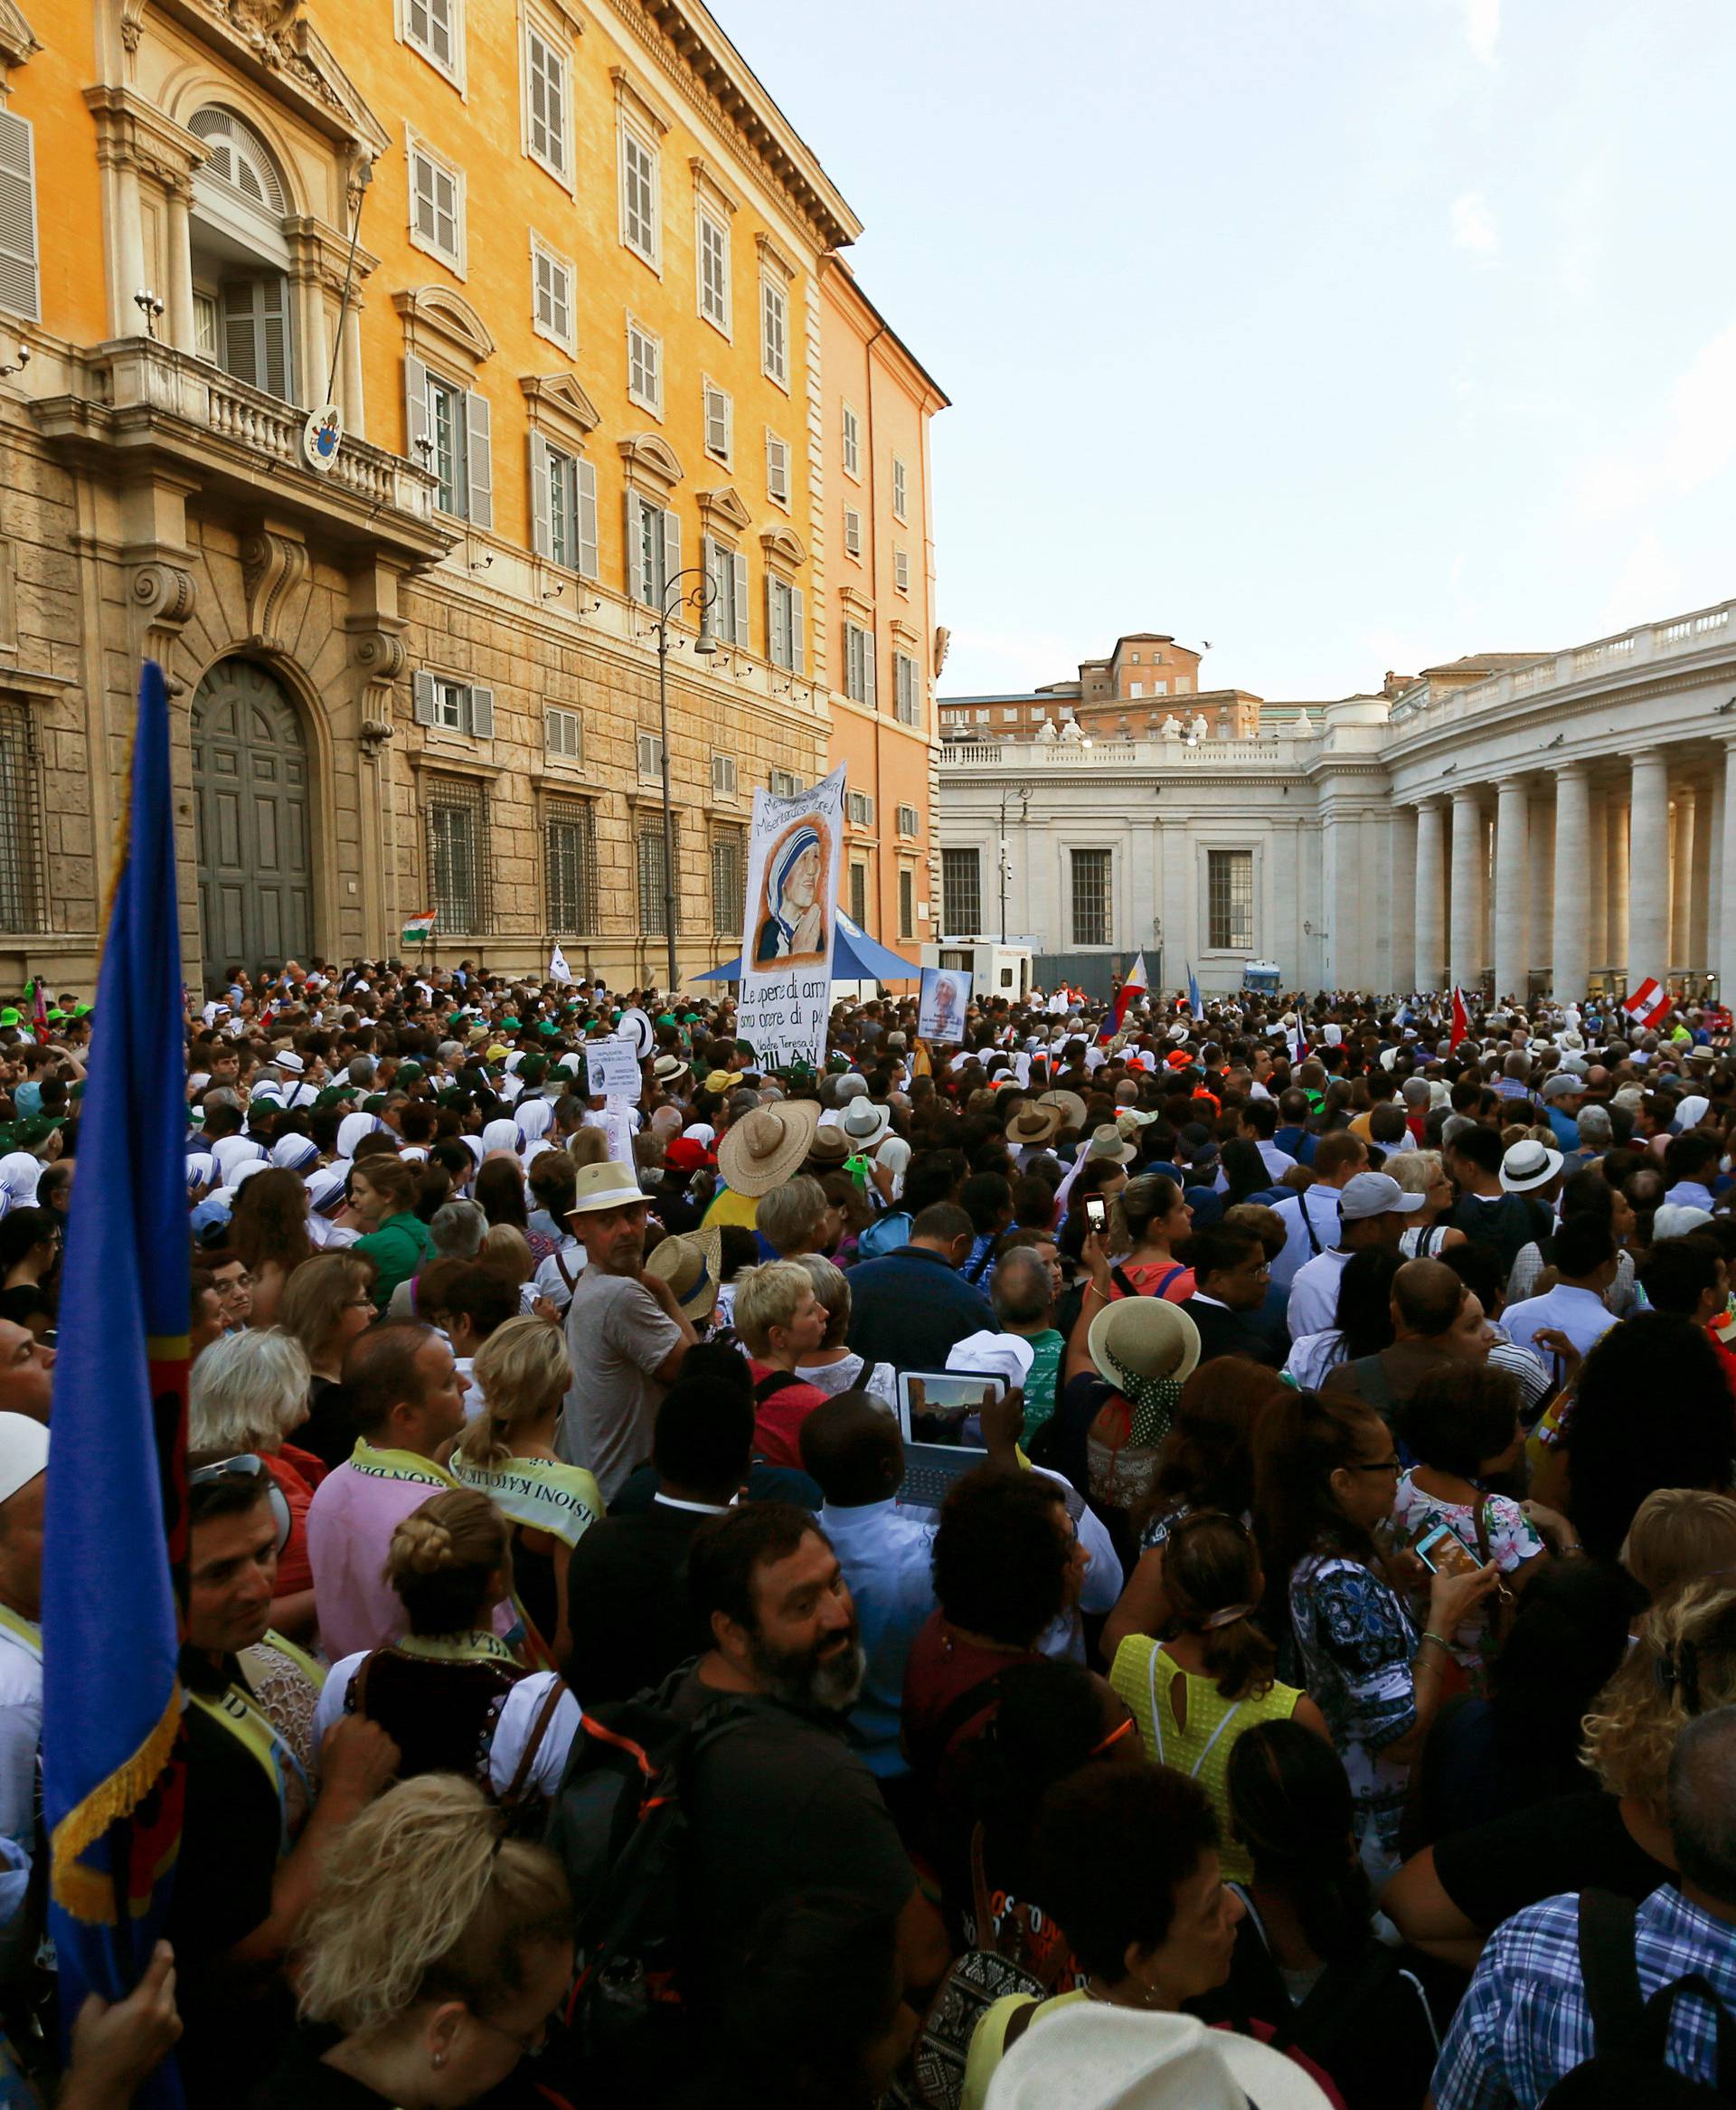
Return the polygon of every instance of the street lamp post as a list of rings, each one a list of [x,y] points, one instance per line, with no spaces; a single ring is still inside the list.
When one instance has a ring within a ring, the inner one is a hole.
[[[1006,835],[1008,801],[1016,789],[1021,800],[1021,823],[1028,822],[1029,787],[1008,787],[1004,788],[1000,800],[999,861],[1000,942],[1004,948],[1007,940],[1006,919],[1007,885],[1009,875]]]
[[[666,578],[653,613],[657,640],[661,800],[664,856],[664,903],[667,981],[665,995],[673,999],[677,984],[675,865],[667,703],[666,664],[670,648],[669,625],[675,612],[691,600],[697,602],[700,629],[693,646],[695,655],[714,655],[717,646],[709,623],[718,588],[704,566],[688,566]],[[680,582],[692,576],[698,582],[690,589]]]

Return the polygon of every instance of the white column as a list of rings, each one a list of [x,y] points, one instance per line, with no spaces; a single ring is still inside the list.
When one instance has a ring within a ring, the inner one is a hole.
[[[1591,823],[1589,777],[1585,764],[1569,762],[1556,771],[1557,800],[1555,827],[1554,907],[1551,979],[1553,994],[1561,1002],[1579,1002],[1585,997],[1590,960],[1589,896],[1597,878],[1591,853]]]
[[[1697,964],[1710,972],[1715,972],[1722,937],[1722,891],[1721,883],[1725,790],[1722,763],[1715,758],[1707,797],[1708,825],[1697,831],[1695,930],[1700,933]]]
[[[1669,909],[1669,866],[1668,761],[1663,748],[1647,748],[1631,758],[1632,800],[1629,835],[1628,971],[1631,989],[1648,977],[1663,977],[1668,967]]]
[[[1716,885],[1720,901],[1717,964],[1719,1002],[1728,1006],[1736,989],[1736,781],[1731,776],[1736,768],[1736,730],[1726,735],[1723,772],[1722,837],[1717,849]]]
[[[1671,913],[1669,958],[1672,968],[1684,970],[1694,964],[1691,937],[1693,884],[1698,823],[1698,800],[1695,788],[1690,784],[1679,787],[1675,796],[1672,833]]]
[[[1415,808],[1397,807],[1392,809],[1390,831],[1390,874],[1386,896],[1401,913],[1403,902],[1415,899],[1419,818]],[[1404,941],[1401,913],[1381,919],[1377,926],[1377,984],[1384,989],[1409,986],[1413,965],[1412,946]]]
[[[1417,809],[1417,834],[1415,866],[1413,987],[1423,993],[1439,989],[1446,953],[1443,939],[1444,818],[1442,802],[1433,799],[1423,801]]]
[[[1585,894],[1588,929],[1588,976],[1604,967],[1609,956],[1609,892],[1606,853],[1608,837],[1607,801],[1603,790],[1593,784],[1590,795],[1589,856],[1580,882]],[[1557,906],[1559,913],[1561,898],[1558,884]]]
[[[1450,980],[1469,993],[1481,989],[1484,962],[1486,909],[1485,826],[1477,791],[1466,787],[1454,792],[1450,919]]]
[[[1494,956],[1497,1000],[1512,997],[1523,1002],[1526,993],[1527,944],[1526,891],[1530,870],[1528,796],[1524,779],[1512,775],[1498,780],[1496,835],[1493,866],[1495,880],[1495,921]]]
[[[1616,982],[1625,979],[1630,972],[1629,878],[1630,860],[1628,808],[1618,785],[1612,786],[1606,801],[1607,952]]]
[[[166,194],[168,283],[161,291],[166,305],[167,336],[177,349],[191,353],[196,351],[196,331],[192,274],[190,214],[190,184],[173,183]]]
[[[1527,927],[1526,959],[1527,972],[1543,976],[1543,986],[1549,987],[1553,905],[1555,807],[1546,790],[1533,790],[1529,808],[1529,872],[1527,883]]]

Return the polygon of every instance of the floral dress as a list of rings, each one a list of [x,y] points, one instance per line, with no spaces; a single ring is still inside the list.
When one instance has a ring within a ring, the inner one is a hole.
[[[1299,1560],[1290,1576],[1289,1603],[1302,1685],[1320,1708],[1346,1771],[1354,1798],[1354,1829],[1363,1863],[1377,1883],[1398,1866],[1398,1840],[1410,1767],[1383,1755],[1386,1747],[1408,1732],[1416,1719],[1411,1666],[1418,1644],[1417,1633],[1399,1597],[1383,1579],[1357,1559],[1324,1548]]]
[[[1394,1543],[1410,1548],[1429,1530],[1445,1523],[1475,1556],[1479,1548],[1477,1509],[1428,1493],[1415,1483],[1412,1472],[1407,1470],[1399,1481],[1392,1519]],[[1544,1543],[1516,1501],[1506,1496],[1485,1494],[1478,1504],[1489,1554],[1504,1579],[1544,1550]],[[1478,1695],[1485,1690],[1486,1661],[1494,1651],[1489,1609],[1480,1607],[1448,1637],[1452,1655]],[[1427,1594],[1413,1602],[1413,1613],[1426,1613]]]

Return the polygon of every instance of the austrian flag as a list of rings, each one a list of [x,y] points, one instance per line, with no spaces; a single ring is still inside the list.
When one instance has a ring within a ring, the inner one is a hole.
[[[1671,1011],[1673,1000],[1668,991],[1654,978],[1648,977],[1624,1001],[1622,1008],[1627,1014],[1648,1029],[1660,1024]]]

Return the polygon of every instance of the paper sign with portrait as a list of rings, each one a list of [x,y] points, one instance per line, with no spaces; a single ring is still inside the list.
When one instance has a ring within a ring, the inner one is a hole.
[[[939,1045],[961,1043],[970,998],[973,975],[971,970],[948,968],[924,968],[921,972],[918,1032],[920,1038]]]
[[[743,938],[743,975],[737,1030],[767,1065],[803,1060],[817,1064],[824,1055],[830,1000],[835,913],[841,876],[845,771],[841,768],[807,791],[787,799],[757,790],[749,850]]]

